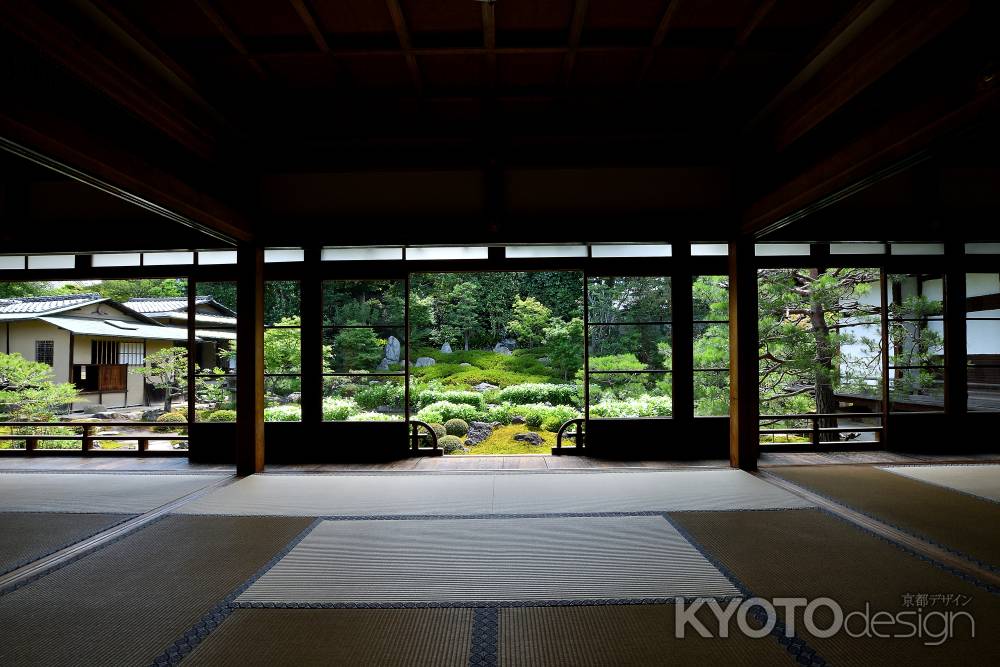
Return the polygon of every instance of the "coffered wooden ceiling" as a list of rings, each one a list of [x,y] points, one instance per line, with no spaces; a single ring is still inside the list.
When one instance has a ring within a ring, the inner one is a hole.
[[[956,0],[501,0],[491,4],[472,0],[70,0],[59,4],[1,0],[0,21],[5,87],[0,132],[13,150],[54,160],[236,240],[307,233],[324,242],[347,220],[399,218],[464,221],[462,242],[530,233],[545,235],[535,221],[544,217],[559,237],[558,215],[618,214],[635,222],[634,233],[671,214],[715,224],[714,236],[765,231],[793,213],[942,140],[955,130],[996,116],[997,3]],[[335,233],[358,242],[379,240],[369,228]]]

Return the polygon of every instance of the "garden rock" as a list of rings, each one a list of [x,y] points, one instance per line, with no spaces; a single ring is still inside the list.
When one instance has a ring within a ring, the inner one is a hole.
[[[425,367],[435,365],[436,361],[430,357],[420,357],[416,360],[415,367]]]
[[[141,416],[141,420],[145,422],[151,422],[156,421],[158,417],[166,412],[162,409],[151,409],[143,412]]]
[[[494,353],[505,355],[512,355],[512,350],[506,347],[500,343],[497,343],[493,350]]]
[[[479,444],[488,438],[492,434],[493,428],[491,424],[483,422],[474,421],[469,424],[469,430],[465,442],[465,446],[473,446]]]
[[[527,419],[523,416],[519,415],[516,415],[512,417],[511,422],[513,424],[525,424]]]
[[[387,358],[383,358],[376,367],[376,371],[385,371],[389,370],[390,362]]]
[[[547,365],[550,363],[550,358],[546,356],[544,356],[537,359],[540,364]]]
[[[400,341],[394,336],[390,335],[385,346],[385,350],[384,355],[385,359],[392,363],[400,361],[401,347]]]
[[[293,403],[298,404],[301,400],[301,393],[297,392],[294,392],[287,395],[284,400],[287,403]]]
[[[513,436],[514,441],[522,441],[534,446],[539,446],[544,443],[544,439],[539,434],[532,432],[527,432],[525,433],[519,433]]]
[[[498,388],[497,386],[486,382],[482,382],[472,387],[473,390],[479,392],[484,392]]]
[[[472,364],[467,362],[463,362],[459,364],[462,367],[471,367],[472,365]]]
[[[452,349],[449,343],[446,342],[441,346],[440,351],[443,353],[449,354],[452,353]]]
[[[517,346],[517,342],[511,338],[507,338],[500,341],[500,344],[507,348],[511,350],[515,349]]]

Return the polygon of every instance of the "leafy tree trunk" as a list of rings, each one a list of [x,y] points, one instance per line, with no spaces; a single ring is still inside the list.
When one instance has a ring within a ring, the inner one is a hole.
[[[164,409],[165,412],[172,412],[172,399],[173,397],[171,388],[165,388]]]
[[[470,336],[468,331],[464,332],[464,349],[465,351],[469,351],[469,340]]]
[[[831,414],[836,412],[837,407],[833,389],[832,380],[834,373],[834,351],[831,343],[829,327],[826,322],[825,312],[821,304],[814,299],[810,307],[810,320],[816,344],[815,400],[817,414]],[[837,426],[837,417],[824,417],[819,419],[819,428],[832,428]],[[821,432],[819,436],[820,442],[834,442],[839,440],[839,434],[835,432]]]

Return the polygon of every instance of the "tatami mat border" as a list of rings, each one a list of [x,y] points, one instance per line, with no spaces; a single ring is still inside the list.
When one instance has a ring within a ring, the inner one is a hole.
[[[147,522],[137,526],[107,541],[103,542],[74,555],[43,570],[24,580],[0,589],[0,596],[8,594],[32,583],[66,566],[120,541],[166,518],[170,514],[164,514]],[[68,547],[83,540],[75,540]],[[125,520],[114,525],[117,526],[129,520]],[[97,532],[103,532],[109,528],[105,528]]]
[[[469,662],[470,667],[493,667],[498,664],[499,644],[499,611],[495,608],[475,608],[473,616],[470,641]]]
[[[198,645],[204,638],[230,615],[236,607],[232,604],[235,599],[281,560],[311,532],[323,520],[315,519],[252,576],[229,593],[225,599],[208,612],[181,637],[169,646],[153,661],[152,665],[173,665],[178,663]]]
[[[1,576],[39,560],[68,547],[88,539],[100,533],[120,525],[138,516],[136,513],[120,514],[121,520],[102,527],[82,536],[66,541],[43,552],[20,560],[5,568],[0,571]],[[18,512],[18,514],[53,514],[50,512]],[[15,590],[17,586],[6,589],[0,589],[0,595]],[[104,513],[76,513],[73,515],[100,514]],[[52,568],[39,575],[47,574],[57,568]],[[37,580],[35,576],[31,581]]]
[[[743,508],[719,510],[713,509],[647,510],[603,512],[564,512],[542,513],[490,513],[468,514],[416,514],[340,515],[321,515],[316,518],[326,521],[438,520],[473,519],[524,519],[547,518],[587,518],[641,516],[661,516],[667,513],[681,513],[715,511],[720,512],[772,512],[795,511],[814,508],[814,506],[804,507]],[[258,514],[201,513],[187,516],[204,516],[258,518],[288,516],[284,514]]]
[[[832,503],[848,509],[911,536],[940,548],[992,572],[1000,572],[1000,567],[982,561],[966,553],[939,542],[925,535],[888,521],[881,517],[819,491],[809,486],[785,480],[812,493]],[[998,592],[998,589],[969,575],[949,567],[933,559],[913,551],[893,540],[838,516],[838,518],[889,542],[910,553],[933,563],[951,573],[991,592]],[[824,508],[818,507],[831,514],[838,515]],[[973,496],[982,500],[987,500],[977,496]],[[923,481],[906,478],[918,482]]]

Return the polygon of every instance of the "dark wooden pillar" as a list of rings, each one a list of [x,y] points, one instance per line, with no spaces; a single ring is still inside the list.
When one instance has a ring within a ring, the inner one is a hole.
[[[673,242],[672,258],[675,266],[671,285],[673,354],[672,384],[673,418],[678,438],[685,443],[694,443],[698,441],[694,433],[693,323],[692,289],[690,253],[690,244],[686,242]]]
[[[759,444],[758,361],[759,352],[758,325],[757,283],[753,240],[746,237],[729,245],[730,371],[730,466],[750,471],[756,470]]]
[[[237,356],[237,474],[243,476],[262,471],[264,466],[264,366],[264,251],[262,247],[250,244],[241,244],[237,250],[238,295]]]
[[[315,432],[316,425],[322,421],[322,394],[323,390],[322,363],[322,281],[317,277],[319,274],[321,251],[319,247],[305,249],[305,261],[302,267],[300,284],[301,346],[302,400],[301,398],[302,421],[306,426],[305,433]]]
[[[961,427],[968,409],[968,382],[966,316],[967,303],[966,280],[964,260],[964,243],[946,243],[944,284],[945,310],[944,318],[945,410],[949,422],[955,427]]]

